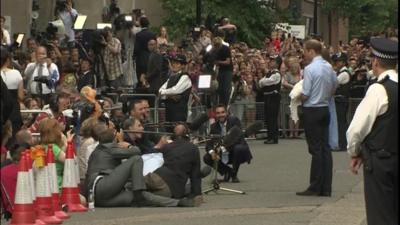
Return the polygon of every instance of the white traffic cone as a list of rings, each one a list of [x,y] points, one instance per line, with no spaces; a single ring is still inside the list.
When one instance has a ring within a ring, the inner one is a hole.
[[[36,205],[37,210],[38,218],[48,224],[61,224],[62,220],[55,216],[53,207],[52,198],[50,187],[49,175],[46,161],[43,156],[44,165],[35,165],[36,173],[35,175],[36,181],[35,185],[36,189]]]
[[[16,192],[15,196],[13,213],[12,214],[11,225],[34,225],[35,223],[36,217],[32,200],[32,194],[30,182],[28,164],[26,156],[24,153],[21,153],[21,158],[19,162],[17,179]]]
[[[59,190],[57,180],[57,176],[56,167],[53,150],[52,145],[48,145],[47,154],[47,159],[49,176],[52,196],[53,209],[54,209],[55,216],[63,220],[70,218],[70,216],[61,209]]]
[[[68,206],[68,210],[72,212],[86,212],[88,209],[80,203],[79,189],[77,185],[76,178],[75,179],[76,174],[74,158],[73,146],[72,142],[68,142],[66,153],[66,158],[64,164],[63,183],[61,197],[61,204],[65,204]]]
[[[25,154],[28,167],[29,171],[30,186],[31,186],[33,203],[34,207],[36,204],[36,197],[35,186],[33,169],[32,167],[33,163],[31,155],[31,151],[32,150],[28,149],[24,151],[24,155]],[[38,225],[45,225],[47,224],[43,221],[37,218],[36,219],[35,224]],[[35,215],[36,213],[36,207],[35,209]]]

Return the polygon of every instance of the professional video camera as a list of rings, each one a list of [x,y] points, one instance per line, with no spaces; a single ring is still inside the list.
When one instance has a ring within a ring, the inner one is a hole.
[[[72,117],[68,118],[67,123],[68,126],[72,126],[77,127],[82,124],[82,122],[89,118],[91,116],[95,109],[95,107],[93,103],[87,101],[81,100],[82,101],[75,102],[72,106],[71,108],[72,112]]]
[[[131,15],[126,14],[122,14],[118,16],[117,16],[114,21],[113,23],[116,31],[130,29],[132,28],[134,24],[133,23],[133,19]]]
[[[111,15],[115,15],[115,16],[120,14],[120,9],[117,5],[117,1],[115,0],[111,0],[111,3],[109,7],[110,13]]]
[[[52,43],[51,45],[52,40],[56,39],[57,35],[58,29],[53,23],[49,22],[45,32],[41,32],[35,35],[35,37],[39,44],[46,47],[47,49],[51,49],[53,48]]]
[[[60,12],[65,11],[67,7],[67,3],[66,0],[57,0],[56,3],[55,9],[54,11],[54,15],[57,16]]]
[[[51,79],[47,76],[37,76],[32,79],[36,82],[42,83],[48,85],[46,86],[50,88],[51,86],[52,88],[52,83]]]

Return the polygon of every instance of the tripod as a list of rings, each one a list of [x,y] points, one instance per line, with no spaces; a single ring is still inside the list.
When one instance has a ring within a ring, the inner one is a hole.
[[[208,189],[202,192],[205,194],[207,194],[212,191],[213,191],[217,193],[218,190],[220,190],[233,193],[241,194],[245,194],[245,192],[243,191],[221,187],[217,178],[218,170],[218,160],[214,160],[213,170],[214,169],[212,181],[211,184],[213,185]]]

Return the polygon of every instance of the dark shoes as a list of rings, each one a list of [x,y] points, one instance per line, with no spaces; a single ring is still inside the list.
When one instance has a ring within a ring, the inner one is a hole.
[[[239,183],[240,181],[236,176],[234,177],[232,177],[232,183]]]
[[[329,192],[323,192],[319,194],[319,196],[326,197],[331,197],[331,193]]]
[[[148,206],[148,202],[147,201],[143,195],[143,192],[141,191],[133,191],[133,195],[134,195],[132,206],[141,207],[143,207]]]
[[[224,178],[218,181],[223,182],[229,182],[232,176],[232,172],[227,172],[226,174],[225,172]]]
[[[309,190],[307,190],[300,192],[296,192],[296,195],[303,196],[318,196],[319,194],[318,192],[314,192]]]
[[[231,172],[227,172],[224,176],[224,178],[222,179],[217,180],[220,182],[229,182],[231,180],[232,183],[238,183],[241,181]]]
[[[265,141],[264,140],[264,144],[278,144],[278,142],[279,141],[270,139]]]
[[[296,192],[296,195],[301,196],[317,196],[330,197],[331,195],[331,193],[329,192],[323,192],[321,193],[308,190],[307,190],[300,192]]]
[[[193,207],[195,206],[195,202],[193,198],[185,198],[187,197],[180,199],[178,202],[178,206],[181,207]]]

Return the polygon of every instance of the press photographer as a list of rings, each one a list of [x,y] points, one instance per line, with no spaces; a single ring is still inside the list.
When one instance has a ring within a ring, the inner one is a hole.
[[[213,149],[215,141],[218,141],[218,139],[209,141],[206,145],[206,149],[207,153],[204,155],[203,159],[206,164],[213,166],[215,160],[219,161],[218,162],[218,172],[224,177],[223,181],[227,182],[231,180],[232,182],[236,183],[240,182],[237,176],[239,169],[240,165],[245,162],[250,163],[252,156],[250,149],[243,135],[238,134],[241,136],[234,139],[237,140],[229,145],[224,146],[225,151],[220,149]],[[211,125],[210,131],[210,135],[214,135],[225,136],[231,129],[236,128],[241,128],[241,124],[238,118],[233,116],[229,116],[225,105],[219,105],[215,107],[216,118],[216,122]],[[232,167],[228,166],[232,163]]]
[[[78,14],[77,10],[73,8],[73,5],[72,0],[62,0],[56,2],[56,14],[62,21],[64,25],[65,31],[65,39],[67,40],[69,48],[73,48],[75,44],[75,33],[73,29],[74,23],[78,15]]]
[[[55,85],[58,81],[60,76],[57,66],[53,63],[51,61],[47,56],[47,49],[43,46],[37,47],[35,52],[36,62],[30,63],[27,66],[24,73],[25,77],[24,78],[27,82],[27,86],[26,88],[29,94],[33,97],[40,97],[47,104],[49,103],[50,95],[55,92]]]

